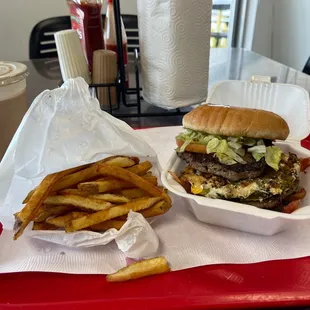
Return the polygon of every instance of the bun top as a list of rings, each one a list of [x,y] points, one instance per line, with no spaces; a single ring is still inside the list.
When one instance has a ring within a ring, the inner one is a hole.
[[[288,125],[284,119],[275,113],[263,110],[223,106],[209,105],[205,104],[194,109],[183,117],[183,126],[185,128],[210,134],[228,136],[259,138],[274,140],[285,140],[289,134],[289,129]]]

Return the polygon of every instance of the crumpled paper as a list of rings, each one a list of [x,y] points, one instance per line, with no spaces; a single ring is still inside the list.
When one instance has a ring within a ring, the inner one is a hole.
[[[0,165],[1,204],[0,211],[0,220],[3,220],[5,229],[12,229],[13,221],[13,214],[22,208],[21,202],[28,192],[41,182],[44,176],[50,173],[102,159],[110,155],[122,155],[137,156],[142,160],[146,158],[153,163],[157,174],[157,156],[153,149],[129,126],[125,123],[100,110],[98,101],[90,96],[88,86],[82,78],[67,81],[61,88],[50,91],[45,91],[37,97],[26,114],[14,137],[12,142]],[[88,247],[105,245],[115,239],[120,250],[132,257],[142,257],[150,255],[157,251],[159,243],[157,236],[143,216],[137,213],[131,212],[126,223],[119,232],[115,228],[103,233],[84,231],[67,234],[60,231],[32,231],[28,228],[25,234],[32,237],[58,244],[74,247]]]

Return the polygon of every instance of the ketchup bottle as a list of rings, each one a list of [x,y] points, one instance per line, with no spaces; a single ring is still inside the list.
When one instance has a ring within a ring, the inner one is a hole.
[[[105,49],[110,50],[111,50],[117,53],[117,42],[116,35],[115,22],[114,13],[113,0],[107,0],[108,3],[105,21],[104,34]],[[121,19],[122,36],[123,46],[123,56],[125,71],[125,83],[127,89],[129,86],[128,63],[127,37],[125,30],[125,29],[122,18]],[[118,59],[119,61],[119,56]]]
[[[72,29],[77,30],[86,58],[88,62],[90,71],[92,72],[93,57],[93,53],[95,50],[104,49],[103,28],[101,11],[102,7],[102,0],[66,0],[70,10],[71,20]]]

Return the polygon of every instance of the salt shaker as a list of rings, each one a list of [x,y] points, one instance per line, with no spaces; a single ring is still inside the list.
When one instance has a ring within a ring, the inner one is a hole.
[[[117,76],[117,55],[115,52],[108,50],[96,50],[93,55],[93,84],[110,83],[115,83]],[[110,87],[110,97],[109,94],[109,87],[97,87],[97,93],[99,102],[102,109],[106,109],[110,107],[115,107],[117,103],[117,92],[116,87]]]

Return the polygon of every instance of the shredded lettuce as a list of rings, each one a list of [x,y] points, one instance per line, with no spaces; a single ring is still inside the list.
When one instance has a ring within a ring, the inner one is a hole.
[[[258,145],[250,148],[248,148],[248,152],[254,153],[258,153],[265,154],[266,152],[266,146],[264,145]]]
[[[266,163],[275,170],[278,170],[280,159],[281,161],[281,149],[274,147],[266,147],[263,140],[245,137],[228,137],[215,135],[211,135],[186,129],[186,131],[180,134],[175,138],[184,141],[183,145],[179,149],[180,152],[184,152],[187,146],[191,143],[198,143],[206,146],[206,151],[208,154],[213,153],[218,158],[221,163],[228,165],[239,163],[245,164],[246,162],[242,157],[245,155],[246,151],[250,152],[256,161],[258,161],[265,157]]]
[[[240,156],[235,152],[231,149],[228,149],[225,153],[228,157],[234,160],[239,163],[244,164],[246,163],[246,160],[245,162],[241,156]]]
[[[265,158],[265,153],[262,153],[252,152],[252,155],[256,161],[260,161],[264,156]]]
[[[229,155],[223,154],[216,154],[216,155],[218,158],[220,162],[220,163],[228,165],[232,165],[238,163],[233,159],[228,156]]]
[[[207,145],[207,152],[208,154],[212,153],[216,153],[216,151],[220,142],[221,141],[217,138],[214,138],[210,140]]]
[[[282,153],[281,149],[277,147],[273,146],[269,147],[267,147],[265,158],[266,163],[275,170],[278,171]]]
[[[241,144],[237,142],[229,141],[228,144],[231,148],[235,150],[240,150],[238,149],[242,148],[242,144]]]

